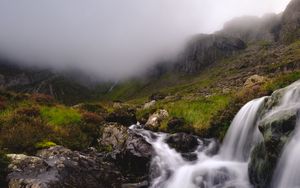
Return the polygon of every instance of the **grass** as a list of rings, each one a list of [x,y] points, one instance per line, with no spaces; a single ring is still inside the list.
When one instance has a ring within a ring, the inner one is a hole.
[[[216,112],[220,110],[225,108],[228,103],[230,98],[229,96],[219,95],[215,95],[206,98],[202,97],[198,99],[189,101],[190,100],[182,100],[172,103],[167,104],[165,107],[168,111],[171,116],[174,117],[184,117],[187,122],[188,123],[192,125],[195,129],[200,131],[205,130],[209,127],[209,124],[211,119]]]
[[[42,107],[41,108],[41,115],[43,119],[47,121],[50,125],[57,126],[63,125],[76,124],[80,122],[81,120],[81,115],[76,110],[69,108],[61,106],[50,107],[46,107],[44,106]]]
[[[264,87],[263,89],[269,94],[270,94],[274,91],[278,89],[283,88],[300,79],[300,71],[294,71],[296,72],[291,72],[283,74],[281,74],[274,78],[269,82],[266,83],[263,87]]]

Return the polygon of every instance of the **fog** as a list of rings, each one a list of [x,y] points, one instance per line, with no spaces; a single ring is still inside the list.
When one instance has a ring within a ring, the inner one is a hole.
[[[191,36],[198,33],[211,33],[221,28],[225,22],[235,17],[245,15],[252,15],[261,16],[266,13],[273,12],[278,13],[283,11],[290,0],[25,0],[0,0],[0,53],[16,60],[20,63],[26,65],[32,65],[59,70],[74,68],[99,77],[111,79],[122,79],[142,72],[155,63],[162,61],[172,60],[183,48],[186,40]]]

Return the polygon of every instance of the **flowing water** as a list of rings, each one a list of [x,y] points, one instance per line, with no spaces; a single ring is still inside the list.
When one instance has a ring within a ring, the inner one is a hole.
[[[300,177],[299,179],[300,170],[300,118],[298,114],[296,128],[294,132],[292,137],[286,145],[276,168],[272,183],[272,188],[300,188]],[[297,82],[288,87],[283,97],[281,102],[278,107],[271,112],[272,114],[277,113],[281,111],[289,110],[300,111],[300,82]]]
[[[152,145],[155,151],[156,155],[152,160],[152,166],[155,171],[151,186],[153,188],[237,188],[247,188],[251,187],[248,177],[248,166],[249,154],[252,146],[261,139],[257,126],[257,119],[259,110],[263,103],[264,98],[260,98],[247,103],[239,112],[234,119],[229,129],[219,152],[213,156],[211,152],[217,143],[212,140],[210,141],[199,140],[199,145],[194,154],[198,156],[196,161],[187,161],[182,155],[171,148],[169,146],[165,141],[168,135],[163,133],[155,133],[142,129],[141,126],[136,125],[131,127],[133,131],[142,136]]]

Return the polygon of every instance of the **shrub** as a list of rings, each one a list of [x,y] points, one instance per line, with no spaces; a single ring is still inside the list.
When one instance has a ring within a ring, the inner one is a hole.
[[[104,118],[94,113],[88,112],[86,112],[82,114],[82,120],[86,123],[95,124],[99,124],[103,122],[104,120]]]
[[[40,104],[49,105],[51,105],[55,103],[55,99],[52,96],[40,93],[34,93],[31,97],[31,99]]]
[[[27,121],[22,121],[20,120],[16,121],[16,118],[12,118],[12,121],[6,122],[2,127],[0,133],[0,137],[1,143],[3,147],[8,148],[9,151],[14,152],[24,152],[31,153],[35,151],[36,150],[35,145],[37,143],[50,138],[53,133],[52,129],[46,126],[38,119],[27,119]]]
[[[36,117],[40,115],[40,110],[36,107],[29,107],[25,108],[21,108],[16,110],[16,113],[19,115],[32,117]]]
[[[56,137],[52,140],[57,144],[65,146],[73,150],[80,150],[85,149],[90,146],[92,141],[91,138],[87,137],[89,136],[81,130],[80,126],[76,125],[67,125],[63,127],[59,127],[56,131]]]

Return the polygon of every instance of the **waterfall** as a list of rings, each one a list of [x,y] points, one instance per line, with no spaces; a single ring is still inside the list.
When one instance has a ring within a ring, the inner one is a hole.
[[[256,125],[257,120],[258,116],[257,114],[264,100],[264,97],[249,102],[243,107],[241,109],[235,117],[225,137],[220,153],[223,159],[232,160],[244,161],[248,160],[251,146],[263,139]]]
[[[192,162],[188,161],[179,153],[174,149],[170,148],[168,144],[165,141],[168,134],[162,133],[155,133],[143,129],[138,125],[131,127],[131,130],[145,138],[154,148],[156,155],[152,160],[152,165],[158,173],[153,179],[150,188],[236,188],[247,188],[251,187],[248,176],[248,163],[249,155],[252,145],[260,139],[260,134],[256,125],[258,113],[260,108],[264,102],[264,98],[260,98],[247,103],[239,112],[234,119],[225,138],[223,146],[221,148],[219,153],[213,156],[208,154],[211,147],[215,144],[212,140],[206,147],[200,139],[198,149],[194,152],[197,156],[197,160]]]
[[[276,168],[272,182],[271,187],[276,188],[300,188],[300,180],[299,176],[300,172],[300,157],[299,159],[300,153],[300,117],[297,112],[297,123],[294,133],[291,138],[287,143],[283,150],[283,152],[279,160],[278,164]],[[280,111],[293,110],[296,112],[300,111],[300,83],[299,81],[286,88],[286,90],[282,98],[280,105],[274,109],[271,113],[272,114],[280,112]]]

